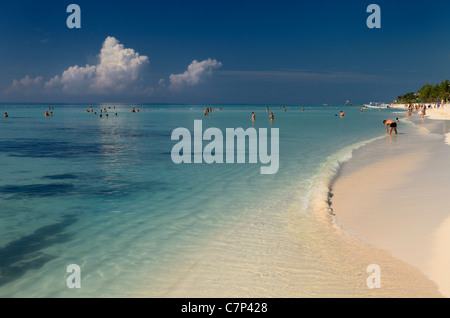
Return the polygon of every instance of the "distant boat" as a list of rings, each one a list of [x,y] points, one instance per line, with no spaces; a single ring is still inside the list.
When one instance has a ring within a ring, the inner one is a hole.
[[[329,104],[323,104],[323,106],[329,106]]]
[[[376,102],[371,102],[368,104],[364,104],[365,107],[370,108],[375,108],[379,109],[380,108],[390,108],[388,104]]]

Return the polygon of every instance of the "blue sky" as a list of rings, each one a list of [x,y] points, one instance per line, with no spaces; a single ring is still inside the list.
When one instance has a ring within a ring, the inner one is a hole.
[[[449,78],[450,58],[450,44],[447,39],[450,29],[450,4],[446,1],[269,1],[95,1],[43,1],[3,2],[0,11],[0,102],[115,102],[148,103],[272,103],[277,104],[332,103],[381,101],[388,102],[401,94],[418,89],[425,83],[436,83]],[[381,29],[368,29],[366,7],[373,2],[381,7]],[[66,8],[73,2],[81,7],[81,29],[68,29]]]

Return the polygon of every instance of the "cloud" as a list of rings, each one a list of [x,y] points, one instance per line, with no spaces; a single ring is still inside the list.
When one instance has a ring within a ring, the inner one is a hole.
[[[75,96],[90,96],[141,95],[146,96],[165,93],[163,91],[180,91],[183,87],[197,85],[208,75],[212,74],[213,70],[220,68],[222,63],[210,58],[199,62],[195,60],[190,64],[185,72],[180,74],[171,74],[168,80],[161,78],[155,88],[144,82],[141,75],[143,70],[149,63],[148,57],[140,54],[133,49],[124,47],[115,37],[109,36],[104,41],[98,57],[98,62],[94,65],[87,64],[83,66],[75,65],[69,67],[60,74],[55,75],[45,81],[41,75],[33,78],[28,75],[20,80],[14,80],[8,88],[4,90],[4,94],[14,94],[20,96],[58,96],[62,95]]]
[[[132,91],[135,92],[140,91],[149,93],[151,90],[139,84],[139,75],[142,70],[149,62],[148,57],[141,55],[134,50],[129,48],[125,48],[115,37],[106,37],[99,55],[99,61],[97,65],[76,66],[71,66],[60,75],[56,75],[44,83],[42,77],[40,76],[33,79],[28,75],[20,81],[14,80],[9,88],[4,91],[8,94],[18,93],[25,94],[31,94],[41,92],[57,94],[61,93],[77,95],[84,94],[93,94],[98,95],[115,94]]]
[[[140,71],[143,66],[149,63],[148,56],[141,56],[132,49],[125,49],[123,45],[118,42],[114,37],[108,37],[105,41],[100,54],[100,63],[97,67],[96,71],[96,75],[92,84],[92,88],[95,90],[116,89],[125,89],[128,83],[132,83],[136,81]]]
[[[192,86],[196,85],[201,81],[205,74],[212,74],[213,69],[221,68],[222,63],[215,60],[209,59],[199,62],[195,60],[190,64],[185,72],[181,74],[170,74],[170,84],[169,89],[173,91],[181,90],[185,86]]]
[[[12,82],[11,86],[7,88],[4,92],[4,93],[8,94],[12,94],[19,93],[25,95],[31,95],[40,92],[42,88],[43,78],[44,77],[39,76],[35,78],[31,78],[28,74],[26,77],[20,80],[14,79]]]
[[[140,72],[145,65],[149,63],[148,57],[140,55],[132,49],[126,48],[115,38],[110,36],[104,42],[99,57],[99,63],[93,66],[87,65],[83,67],[76,66],[72,66],[63,72],[61,76],[56,76],[44,84],[46,89],[60,88],[64,93],[75,94],[83,93],[102,94],[118,93],[134,88]]]
[[[74,66],[70,67],[60,76],[57,75],[50,80],[45,83],[45,89],[54,92],[58,92],[62,91],[65,93],[73,94],[77,94],[82,92],[87,93],[93,93],[91,86],[93,82],[96,75],[96,66],[91,66],[87,65],[84,67]]]

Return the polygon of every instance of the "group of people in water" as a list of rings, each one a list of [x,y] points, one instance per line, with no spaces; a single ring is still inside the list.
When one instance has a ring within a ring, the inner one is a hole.
[[[427,108],[431,108],[431,105],[426,106],[425,104],[409,104],[408,109],[407,118],[410,118],[414,112],[417,112],[422,119],[423,119],[426,114]],[[395,119],[389,119],[383,120],[383,124],[385,125],[386,131],[390,136],[393,131],[397,135],[399,130],[397,130],[399,119],[397,118]],[[111,106],[107,108],[100,109],[100,118],[104,113],[106,117],[109,117],[108,110],[114,109],[115,110],[116,106]],[[48,107],[45,113],[45,117],[53,117],[53,107]],[[269,118],[273,122],[275,118],[274,113],[270,111],[268,105],[265,112],[270,113]],[[213,112],[211,107],[207,107],[204,113],[206,117]],[[97,115],[92,106],[86,112]],[[341,110],[339,115],[336,114],[334,115],[343,118],[345,117],[345,113]],[[253,111],[251,115],[251,120],[254,122],[256,119],[256,115]],[[141,112],[140,110],[137,110],[133,107],[131,110],[132,113]],[[280,105],[280,108],[285,112],[287,111],[286,107]],[[9,115],[6,111],[4,114],[4,118],[8,118]],[[441,105],[437,104],[434,108],[438,108]],[[306,111],[304,107],[302,107],[302,111]],[[115,112],[115,116],[119,116],[117,112]],[[361,108],[361,113],[363,112],[363,108]],[[145,113],[145,110],[141,111]],[[218,110],[223,110],[221,109],[215,109]]]
[[[275,119],[274,114],[272,111],[271,113],[269,107],[266,107],[266,111],[269,113],[270,112],[269,118],[272,122]],[[256,120],[256,116],[254,112],[252,112],[252,115],[251,120],[254,121]],[[283,107],[284,111],[285,113],[286,111],[286,107]],[[279,107],[282,108],[282,106]]]
[[[383,121],[383,125],[384,124],[386,128],[386,131],[390,136],[394,131],[396,135],[398,134],[398,130],[397,129],[399,120],[397,117],[394,121],[394,119],[388,119]],[[269,107],[266,107],[266,111],[271,113],[269,117],[272,122],[274,119],[274,113],[270,111]],[[344,118],[346,116],[344,111],[341,110],[339,115],[335,114],[336,118],[338,115],[340,118]],[[251,120],[254,121],[256,120],[256,116],[254,112],[252,112],[251,116]],[[285,111],[287,111],[285,107],[279,106]],[[304,106],[301,110],[305,111]],[[363,108],[361,108],[361,113],[363,112]],[[422,114],[426,113],[424,109]],[[205,115],[207,114],[205,110]],[[378,110],[381,111],[381,108]]]
[[[134,106],[131,111],[133,113],[139,113],[142,111],[138,109],[136,110]],[[145,112],[145,109],[143,109],[142,112]],[[159,111],[159,108],[158,109]]]
[[[272,122],[274,119],[274,114],[272,111],[269,116],[269,118]],[[254,112],[252,112],[251,120],[254,121],[256,120],[256,116]]]
[[[45,113],[45,117],[53,117],[53,111],[51,111],[55,109],[54,108],[49,106]]]
[[[100,113],[99,117],[101,118],[103,117],[103,113],[105,113],[105,117],[108,118],[109,116],[108,111],[105,106],[103,109],[100,109]],[[91,108],[87,110],[88,113],[92,113],[96,115],[98,115],[97,114],[96,110],[95,112],[92,106],[89,107]],[[110,105],[108,108],[110,111],[111,109],[115,110],[116,108],[116,106],[111,107]],[[132,110],[132,112],[136,112],[134,107]],[[115,116],[118,116],[118,114],[116,111]]]
[[[269,112],[270,112],[270,117],[269,115],[270,120],[274,120],[274,113],[270,111],[269,107],[266,107],[266,111]],[[256,116],[254,112],[252,112],[251,119],[253,121],[257,120],[256,119]],[[339,117],[344,118],[345,116],[345,112],[341,110],[339,116]],[[280,108],[284,110],[285,113],[286,111],[286,107],[280,106]],[[395,128],[395,132],[397,133],[396,126],[395,124],[392,128]],[[302,111],[305,111],[305,109],[306,108],[302,107]],[[361,112],[363,112],[363,108],[361,108]],[[336,113],[335,116],[338,116]],[[398,119],[397,117],[397,121],[398,123]],[[205,114],[206,116],[206,111]]]
[[[212,113],[212,108],[211,107],[207,107],[205,110],[204,115],[207,116],[211,113]]]
[[[272,122],[275,118],[274,113],[272,112],[270,112],[270,108],[267,106],[266,108],[266,112],[269,113],[270,113],[269,118]],[[252,112],[251,119],[253,121],[257,120],[256,119],[256,116],[254,112]],[[281,108],[285,113],[287,110],[285,106],[284,106],[280,106],[280,110]],[[305,109],[306,108],[302,107],[302,111],[305,111]]]
[[[53,107],[48,107],[48,110],[46,110],[45,115],[45,117],[53,117],[53,111],[51,111],[51,110],[55,110],[54,109]],[[9,118],[9,116],[7,112],[4,113],[4,118]],[[49,113],[49,109],[50,111]]]

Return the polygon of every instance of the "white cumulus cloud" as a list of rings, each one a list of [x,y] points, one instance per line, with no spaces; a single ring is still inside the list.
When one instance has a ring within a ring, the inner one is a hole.
[[[45,88],[54,91],[59,91],[61,90],[65,93],[75,94],[83,92],[85,93],[89,92],[92,93],[91,85],[96,75],[96,66],[92,66],[86,65],[85,67],[81,67],[77,66],[72,66],[65,70],[61,76],[57,75],[45,83]]]
[[[43,79],[44,78],[40,76],[33,78],[31,78],[28,74],[26,77],[20,80],[15,79],[13,80],[11,85],[5,91],[6,94],[11,94],[20,93],[24,95],[29,95],[40,92],[42,89]]]
[[[27,95],[44,92],[49,93],[84,94],[94,94],[101,95],[119,93],[131,91],[136,92],[138,87],[141,91],[143,86],[139,84],[139,75],[144,66],[149,63],[148,57],[138,54],[134,49],[126,48],[116,38],[109,36],[104,42],[98,58],[99,58],[98,64],[94,65],[78,66],[79,65],[71,66],[60,75],[56,75],[44,83],[42,76],[32,78],[28,75],[24,78],[20,80],[14,80],[10,86],[4,92],[8,94],[14,94],[18,93]],[[150,90],[144,87],[143,92],[149,92]]]
[[[128,89],[132,89],[138,78],[140,72],[144,65],[149,63],[148,56],[142,56],[134,50],[129,48],[125,48],[116,38],[109,36],[104,42],[99,57],[99,64],[91,66],[90,65],[82,66],[72,66],[63,72],[61,76],[55,76],[44,84],[47,89],[61,88],[63,92],[74,94],[82,93],[105,94],[122,92]]]
[[[207,58],[209,59],[199,62],[195,60],[190,64],[185,72],[180,74],[170,74],[170,84],[169,88],[172,90],[180,90],[184,86],[193,86],[197,84],[201,81],[205,74],[211,74],[213,70],[221,67],[223,63],[216,61],[218,60]]]

